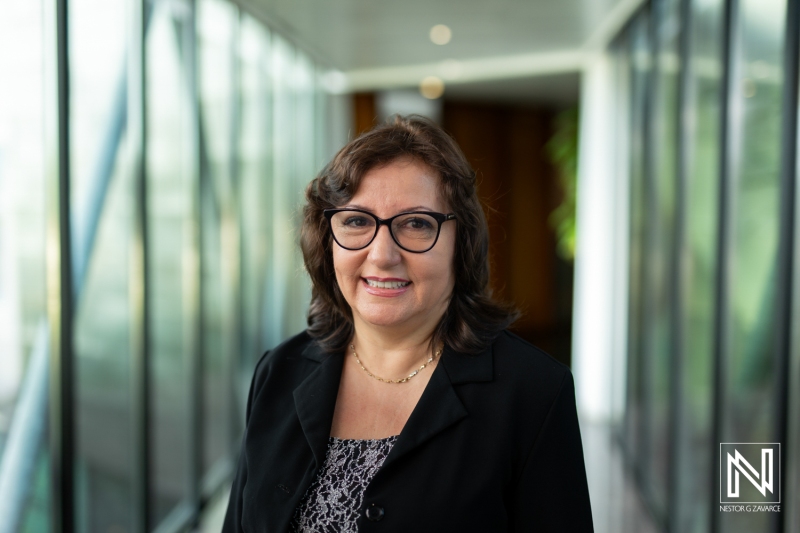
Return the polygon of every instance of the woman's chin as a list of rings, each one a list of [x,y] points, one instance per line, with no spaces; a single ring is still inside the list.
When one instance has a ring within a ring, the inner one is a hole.
[[[386,328],[401,327],[408,322],[409,317],[403,314],[382,312],[369,312],[367,313],[362,313],[361,318],[366,324],[370,326]]]

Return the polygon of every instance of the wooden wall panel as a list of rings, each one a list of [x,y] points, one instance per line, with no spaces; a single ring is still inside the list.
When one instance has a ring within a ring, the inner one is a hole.
[[[559,192],[555,172],[545,155],[545,145],[550,136],[552,114],[545,110],[483,104],[444,102],[443,126],[457,141],[478,175],[478,191],[485,208],[490,229],[491,283],[497,296],[518,306],[524,314],[513,328],[515,332],[568,364],[570,357],[571,311],[564,312],[563,301],[571,301],[572,283],[569,265],[564,264],[557,256],[555,235],[548,223],[548,217],[558,203]]]
[[[352,139],[372,129],[376,123],[377,118],[375,93],[358,93],[353,95],[353,108],[354,118],[353,122],[355,129]]]

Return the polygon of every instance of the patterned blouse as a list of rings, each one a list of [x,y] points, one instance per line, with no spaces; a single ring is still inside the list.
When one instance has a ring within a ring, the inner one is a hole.
[[[329,438],[325,461],[315,480],[308,489],[294,515],[290,529],[293,533],[357,533],[356,522],[359,516],[363,500],[364,491],[376,473],[380,469],[399,436],[395,435],[384,439],[364,440]]]

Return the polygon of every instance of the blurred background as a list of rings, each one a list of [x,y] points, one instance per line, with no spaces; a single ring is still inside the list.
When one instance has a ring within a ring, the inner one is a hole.
[[[455,138],[476,170],[490,226],[493,289],[525,311],[513,330],[573,368],[594,516],[598,532],[800,532],[800,233],[798,225],[798,75],[800,4],[797,0],[410,0],[392,3],[358,0],[41,0],[0,3],[0,531],[118,533],[219,531],[243,425],[244,403],[253,367],[262,352],[303,329],[310,290],[296,242],[303,188],[345,142],[395,113],[421,113],[437,121]],[[781,442],[782,513],[723,513],[719,512],[721,442]]]

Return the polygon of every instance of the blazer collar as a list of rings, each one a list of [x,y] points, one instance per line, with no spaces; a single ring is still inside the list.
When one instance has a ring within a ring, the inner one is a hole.
[[[320,363],[324,361],[332,355],[324,351],[316,340],[312,339],[300,354],[309,359]]]
[[[384,464],[384,468],[447,428],[466,417],[468,413],[455,391],[454,385],[491,381],[493,377],[493,361],[491,347],[476,356],[457,352],[445,346],[440,362],[435,368],[430,380]],[[295,406],[302,429],[314,456],[318,469],[323,464],[327,449],[344,358],[344,353],[328,354],[313,340],[301,353],[304,357],[320,364],[294,391]]]
[[[323,351],[316,341],[312,341],[302,352],[303,356],[319,364],[293,392],[296,411],[304,434],[313,453],[317,467],[321,467],[327,452],[327,445],[332,424],[333,416],[342,370],[343,354],[330,354]]]
[[[456,392],[454,385],[475,382],[491,381],[493,377],[493,365],[491,347],[479,355],[470,355],[457,352],[445,346],[441,359],[423,393],[383,465],[384,469],[438,434],[468,416],[468,412]]]
[[[492,350],[491,346],[482,352],[474,355],[457,352],[446,345],[442,355],[441,363],[446,369],[450,382],[454,385],[473,382],[486,382],[493,380],[493,365]]]

